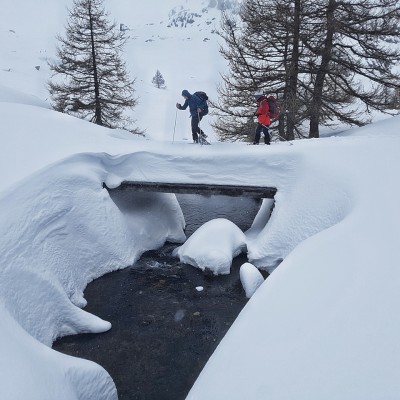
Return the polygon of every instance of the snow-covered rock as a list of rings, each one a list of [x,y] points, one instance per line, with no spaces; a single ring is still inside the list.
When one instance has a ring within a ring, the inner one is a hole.
[[[181,262],[200,268],[202,270],[208,270],[212,271],[214,275],[223,274],[229,274],[232,261],[233,258],[246,249],[246,238],[243,232],[232,222],[223,218],[219,218],[207,222],[203,225],[181,246],[174,250],[173,255],[179,257]]]
[[[240,271],[240,278],[241,282],[246,294],[246,297],[249,298],[254,294],[259,287],[264,281],[263,277],[259,270],[253,265],[250,263],[246,263],[241,266]]]

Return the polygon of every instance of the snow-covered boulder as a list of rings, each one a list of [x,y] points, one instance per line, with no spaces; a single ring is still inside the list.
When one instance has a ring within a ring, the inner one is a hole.
[[[180,258],[181,262],[200,268],[202,270],[208,270],[212,271],[214,275],[225,274],[229,274],[232,261],[232,259],[246,249],[246,238],[243,232],[232,222],[223,218],[219,218],[207,222],[203,225],[181,246],[174,250],[173,255]]]
[[[264,282],[264,278],[260,272],[252,263],[246,263],[241,266],[240,271],[240,278],[241,282],[246,294],[246,297],[249,298],[254,294],[260,285]]]

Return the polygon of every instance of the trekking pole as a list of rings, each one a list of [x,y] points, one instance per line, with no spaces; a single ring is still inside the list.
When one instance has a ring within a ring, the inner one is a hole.
[[[177,113],[178,109],[176,108],[175,120],[174,125],[173,140],[173,144],[174,142],[175,133],[176,129],[177,117]]]
[[[293,143],[280,135],[279,133],[278,136],[278,137],[282,139],[288,143],[289,145],[293,145]]]
[[[198,110],[197,109],[198,119],[199,123],[198,124],[199,131],[198,135],[198,139],[202,147],[203,143],[203,139],[201,138],[201,134],[202,130],[201,132],[200,121],[200,114]]]

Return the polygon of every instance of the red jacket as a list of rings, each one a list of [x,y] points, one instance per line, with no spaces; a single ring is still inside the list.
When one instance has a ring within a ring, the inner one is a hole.
[[[263,125],[269,126],[271,122],[270,120],[269,113],[269,107],[268,103],[267,98],[263,96],[257,101],[257,105],[258,107],[256,113],[258,117],[258,122]]]

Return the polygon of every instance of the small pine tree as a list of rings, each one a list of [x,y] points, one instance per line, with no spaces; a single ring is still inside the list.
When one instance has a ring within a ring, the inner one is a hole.
[[[121,58],[121,54],[125,40],[122,32],[115,29],[115,24],[109,22],[108,15],[103,8],[103,0],[73,0],[73,6],[69,13],[65,37],[58,36],[57,38],[61,44],[57,49],[57,55],[58,61],[49,65],[54,74],[49,84],[49,90],[53,103],[54,109],[111,128],[128,128],[134,122],[123,113],[127,109],[132,109],[138,101],[134,96],[134,81],[130,80],[124,63]]]
[[[152,82],[156,87],[160,89],[161,88],[166,88],[165,83],[165,81],[160,71],[158,69],[155,75],[152,80]]]

